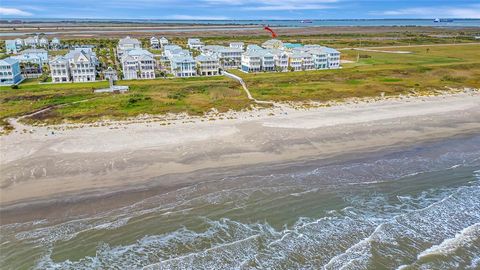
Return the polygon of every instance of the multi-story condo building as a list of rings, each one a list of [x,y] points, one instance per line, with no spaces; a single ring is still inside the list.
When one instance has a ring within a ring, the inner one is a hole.
[[[180,77],[188,77],[195,76],[196,74],[196,63],[192,56],[188,55],[175,55],[170,58],[171,68],[171,73],[175,75],[173,76]]]
[[[141,49],[141,44],[139,40],[138,39],[130,38],[128,35],[126,38],[120,39],[117,48],[117,55],[118,59],[121,59],[124,53],[128,51],[137,49]]]
[[[19,61],[10,57],[3,59],[0,60],[0,85],[11,85],[20,83],[23,79],[20,68]]]
[[[217,58],[205,55],[200,55],[195,58],[195,59],[197,67],[197,74],[203,76],[208,76],[219,75],[219,71],[220,67],[219,61]]]
[[[331,69],[335,69],[340,68],[340,52],[332,48],[327,48],[325,47],[324,49],[327,54],[328,68]]]
[[[128,80],[133,79],[151,79],[155,78],[155,74],[156,62],[152,54],[146,50],[140,49],[136,49],[127,51],[123,56],[121,60],[122,66],[123,78]]]

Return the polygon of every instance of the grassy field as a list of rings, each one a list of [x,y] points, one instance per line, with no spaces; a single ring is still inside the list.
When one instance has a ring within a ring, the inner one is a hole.
[[[411,54],[400,54],[346,50],[342,50],[342,59],[354,61],[343,65],[343,69],[299,72],[247,74],[237,71],[232,71],[244,78],[254,97],[263,100],[288,101],[318,101],[339,100],[344,98],[378,96],[383,92],[387,95],[395,95],[409,93],[421,94],[452,87],[456,88],[465,87],[480,88],[480,45],[463,45],[459,46],[439,46],[398,48]],[[106,87],[106,82],[67,84],[40,84],[33,80],[22,83],[18,90],[0,86],[0,118],[5,125],[4,119],[27,114],[43,108],[65,104],[31,118],[25,118],[26,122],[59,123],[65,120],[79,122],[86,122],[104,118],[120,119],[146,113],[157,114],[186,112],[193,115],[199,115],[215,107],[218,111],[237,110],[248,107],[252,104],[246,97],[237,83],[222,77],[201,77],[184,79],[164,79],[129,81],[122,81],[118,84],[131,86],[128,94],[93,94],[92,89]],[[387,50],[397,50],[391,47]]]

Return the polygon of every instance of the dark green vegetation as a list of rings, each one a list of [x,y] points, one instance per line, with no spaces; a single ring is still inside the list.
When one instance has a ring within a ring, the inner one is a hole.
[[[242,76],[256,99],[282,101],[318,101],[339,100],[351,97],[364,97],[379,96],[382,92],[389,96],[408,93],[423,94],[432,93],[437,90],[444,90],[448,87],[458,88],[467,87],[480,88],[480,45],[458,45],[456,46],[426,46],[399,48],[387,48],[381,50],[399,50],[413,52],[406,54],[342,50],[342,59],[353,61],[342,65],[344,69],[299,72],[246,74],[238,71],[232,71]],[[195,115],[200,115],[212,108],[223,111],[247,108],[252,104],[246,97],[239,85],[234,81],[221,77],[202,77],[185,79],[164,79],[129,81],[120,81],[119,85],[129,85],[131,90],[126,94],[93,94],[91,89],[107,87],[107,82],[68,84],[39,84],[34,79],[21,84],[17,90],[6,87],[0,87],[0,118],[5,123],[6,118],[24,115],[45,108],[52,107],[52,109],[23,120],[32,123],[59,123],[65,120],[79,122],[86,122],[104,118],[118,119],[144,114],[157,114],[186,112]],[[109,52],[112,44],[99,49]]]

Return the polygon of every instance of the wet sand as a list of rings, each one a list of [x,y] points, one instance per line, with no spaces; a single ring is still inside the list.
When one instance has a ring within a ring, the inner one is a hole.
[[[304,110],[296,110],[284,107],[267,110],[231,114],[236,118],[213,121],[194,119],[188,123],[174,122],[167,125],[163,122],[125,124],[121,123],[106,126],[56,130],[45,127],[24,127],[33,131],[24,133],[20,129],[9,135],[0,137],[0,181],[2,224],[28,219],[30,215],[48,216],[47,206],[65,207],[69,203],[82,201],[87,203],[76,207],[80,212],[92,209],[95,202],[95,211],[128,204],[136,200],[198,182],[226,172],[239,174],[248,166],[249,170],[302,160],[338,157],[355,157],[360,153],[404,146],[420,142],[480,132],[480,95],[477,91],[455,95],[417,98],[409,98],[358,103]]]

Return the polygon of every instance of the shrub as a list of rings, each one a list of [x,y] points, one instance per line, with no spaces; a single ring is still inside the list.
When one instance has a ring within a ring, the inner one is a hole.
[[[18,85],[14,84],[15,85],[11,85],[11,89],[17,89],[20,87]]]

